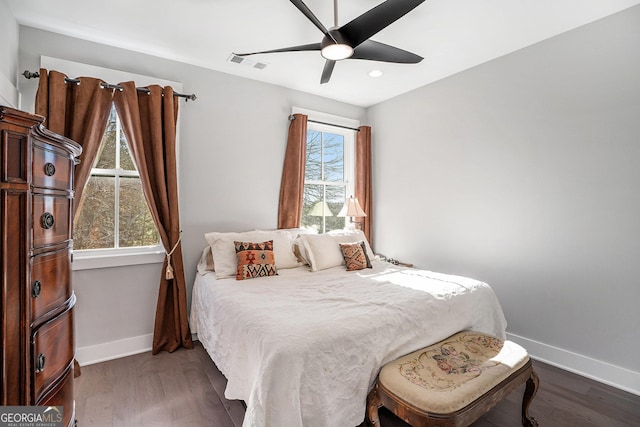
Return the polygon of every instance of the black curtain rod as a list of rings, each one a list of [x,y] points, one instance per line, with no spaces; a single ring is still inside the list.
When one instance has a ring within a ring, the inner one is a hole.
[[[179,97],[185,98],[186,101],[190,100],[195,101],[198,97],[194,94],[188,95],[174,92],[174,96]],[[35,78],[39,78],[40,76],[39,72],[31,72],[25,69],[23,76],[28,79]],[[105,84],[101,84],[101,88],[123,90],[122,86],[104,83]],[[79,84],[80,80],[65,77],[65,82]],[[150,93],[150,90],[146,88],[136,88],[138,92]]]
[[[309,122],[335,127],[351,130],[358,132],[360,132],[360,129],[341,125],[335,124],[309,119],[306,120]],[[293,115],[289,115],[289,120],[291,121],[295,120],[295,116]]]

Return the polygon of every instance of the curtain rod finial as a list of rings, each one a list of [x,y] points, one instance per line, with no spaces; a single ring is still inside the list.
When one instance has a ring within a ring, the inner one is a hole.
[[[30,72],[29,70],[25,70],[22,74],[25,78],[29,79],[34,78],[39,78],[40,76],[39,72]]]

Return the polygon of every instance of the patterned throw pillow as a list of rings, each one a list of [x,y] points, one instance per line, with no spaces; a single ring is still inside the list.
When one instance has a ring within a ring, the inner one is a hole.
[[[259,277],[273,276],[277,274],[273,249],[273,240],[259,243],[245,242],[234,241],[237,258],[237,269],[236,280],[249,279]]]
[[[354,243],[339,243],[347,269],[347,271],[360,270],[366,268],[373,268],[366,252],[366,247],[364,241]]]

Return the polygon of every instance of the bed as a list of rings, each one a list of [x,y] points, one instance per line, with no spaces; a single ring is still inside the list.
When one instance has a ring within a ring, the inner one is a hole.
[[[366,398],[381,366],[398,357],[441,340],[460,330],[468,329],[486,333],[505,339],[506,320],[493,290],[485,283],[468,278],[397,266],[371,256],[369,260],[371,268],[348,272],[343,265],[324,265],[319,270],[304,264],[277,270],[277,276],[258,277],[241,281],[222,276],[223,260],[211,246],[216,271],[200,270],[193,285],[190,321],[192,330],[228,381],[225,392],[227,399],[240,399],[246,402],[245,426],[312,426],[351,427],[361,424],[364,419]],[[364,236],[359,234],[348,239],[357,240]]]

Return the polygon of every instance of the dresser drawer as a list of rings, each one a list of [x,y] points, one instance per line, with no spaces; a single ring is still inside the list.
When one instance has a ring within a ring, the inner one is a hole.
[[[73,386],[74,372],[72,364],[71,364],[70,368],[56,387],[42,397],[42,399],[35,405],[42,406],[63,406],[63,426],[70,426],[75,419],[75,403],[74,399]]]
[[[66,241],[71,239],[71,213],[72,199],[66,196],[35,194],[33,198],[32,221],[33,219],[33,247],[39,247],[49,245]]]
[[[74,355],[73,324],[73,301],[68,310],[39,327],[34,333],[32,339],[33,346],[32,365],[34,382],[33,393],[33,400],[37,402],[51,386],[55,382],[60,378],[72,362]]]
[[[71,297],[72,292],[71,283],[70,260],[70,248],[64,249],[35,256],[31,258],[31,279],[30,288],[31,298],[31,316],[32,324],[35,324],[39,318],[60,306]]]
[[[27,135],[6,130],[0,131],[0,159],[5,158],[0,165],[0,181],[8,183],[28,183],[28,156],[29,140]]]
[[[73,185],[72,181],[74,162],[68,155],[60,152],[49,146],[40,146],[34,145],[32,155],[32,184],[37,187],[67,190],[72,190]]]

